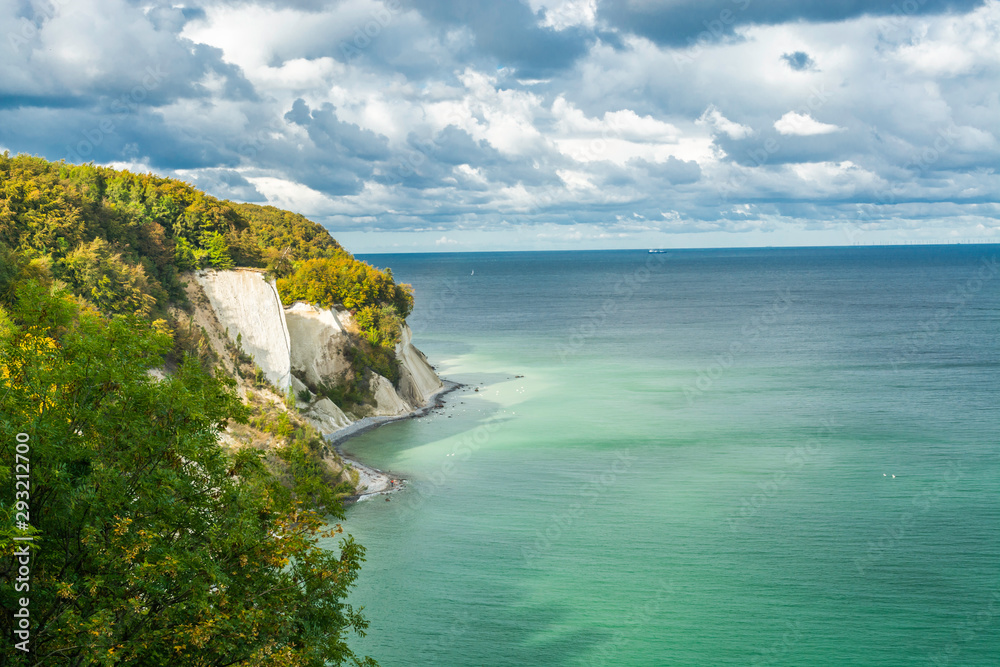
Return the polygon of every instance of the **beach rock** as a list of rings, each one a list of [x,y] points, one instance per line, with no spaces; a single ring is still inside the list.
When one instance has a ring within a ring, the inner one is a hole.
[[[378,416],[396,416],[405,414],[414,410],[413,406],[408,403],[398,394],[390,381],[385,377],[372,372],[369,381],[369,388],[375,399],[376,404],[373,415]]]
[[[353,423],[338,406],[328,398],[323,397],[302,414],[308,421],[324,435],[329,435]]]

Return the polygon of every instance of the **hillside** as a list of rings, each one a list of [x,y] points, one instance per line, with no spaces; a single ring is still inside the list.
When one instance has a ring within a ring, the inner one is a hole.
[[[364,632],[365,620],[343,601],[363,560],[364,549],[344,537],[339,554],[317,548],[317,539],[331,533],[327,517],[342,517],[341,499],[357,493],[358,475],[322,437],[375,419],[404,415],[427,403],[442,383],[413,345],[405,321],[413,305],[412,289],[384,271],[357,260],[316,223],[277,208],[217,200],[180,181],[90,165],[72,165],[5,153],[0,158],[0,380],[2,416],[0,530],[4,577],[12,576],[18,536],[33,536],[31,605],[39,622],[31,639],[39,655],[60,656],[60,664],[373,664],[355,657],[344,640],[349,631]],[[30,452],[30,488],[14,495],[15,443]],[[16,632],[14,588],[3,587],[0,632]],[[23,655],[4,647],[2,656],[13,664],[28,664]]]

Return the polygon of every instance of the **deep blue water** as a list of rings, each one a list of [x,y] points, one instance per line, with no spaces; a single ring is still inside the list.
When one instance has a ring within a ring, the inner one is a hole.
[[[445,377],[466,383],[439,414],[383,427],[348,442],[347,451],[410,480],[390,501],[365,501],[351,508],[344,527],[368,548],[368,561],[351,602],[364,606],[372,623],[368,637],[353,642],[384,665],[997,665],[1000,660],[1000,250],[996,246],[785,249],[432,254],[360,256],[414,285],[418,304],[410,320],[416,342]]]

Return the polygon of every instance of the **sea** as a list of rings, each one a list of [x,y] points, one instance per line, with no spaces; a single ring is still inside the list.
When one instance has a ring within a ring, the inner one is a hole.
[[[351,636],[351,646],[387,666],[1000,665],[1000,246],[996,245],[359,255],[415,288],[414,341],[444,378],[463,385],[445,397],[445,407],[423,417],[387,425],[343,443],[346,453],[407,480],[403,490],[349,507],[343,528],[367,549],[367,560],[349,601],[371,621],[366,637]]]

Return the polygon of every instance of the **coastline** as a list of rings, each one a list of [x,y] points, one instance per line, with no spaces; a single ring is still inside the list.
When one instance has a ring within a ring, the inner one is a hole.
[[[353,437],[388,423],[420,417],[445,406],[441,399],[447,394],[463,386],[463,384],[442,379],[442,387],[429,396],[425,405],[405,414],[392,416],[365,417],[326,436],[327,441],[346,463],[350,464],[359,474],[358,487],[366,490],[343,499],[345,506],[378,495],[389,494],[402,488],[405,479],[401,477],[365,464],[357,459],[354,455],[346,454],[342,449],[342,445]]]

